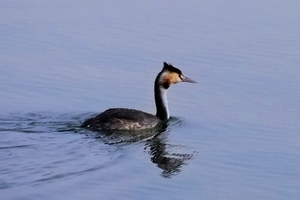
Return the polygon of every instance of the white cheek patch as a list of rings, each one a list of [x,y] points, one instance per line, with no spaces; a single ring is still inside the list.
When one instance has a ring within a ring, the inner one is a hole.
[[[161,83],[166,81],[165,80],[168,75],[168,73],[167,72],[163,72],[161,75],[160,81]]]
[[[159,80],[160,84],[163,84],[168,83],[169,85],[174,84],[181,82],[182,82],[182,79],[186,78],[182,75],[176,74],[178,73],[170,72],[172,73],[168,72],[163,72],[161,75],[161,79]]]

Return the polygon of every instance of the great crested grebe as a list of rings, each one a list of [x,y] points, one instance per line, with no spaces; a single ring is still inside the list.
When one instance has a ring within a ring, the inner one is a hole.
[[[169,113],[167,99],[167,90],[171,84],[175,84],[181,82],[197,83],[193,80],[184,76],[180,70],[172,65],[165,62],[163,64],[163,68],[156,77],[154,85],[154,89],[156,108],[156,115],[154,115],[141,111],[133,109],[121,108],[110,108],[93,118],[88,119],[80,126],[91,129],[118,130],[140,130],[152,128],[156,126],[160,123],[168,120],[170,116]]]

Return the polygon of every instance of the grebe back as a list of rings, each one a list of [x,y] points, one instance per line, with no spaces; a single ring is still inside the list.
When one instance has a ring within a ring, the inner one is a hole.
[[[163,64],[163,69],[159,73],[156,78],[154,84],[154,89],[156,108],[156,115],[154,115],[141,111],[133,109],[123,108],[111,108],[105,111],[93,118],[88,119],[80,126],[94,130],[100,129],[113,130],[141,130],[155,127],[162,122],[168,120],[170,116],[169,113],[167,101],[167,90],[171,84],[175,84],[181,82],[197,83],[193,80],[184,76],[180,70],[172,65],[165,62]]]

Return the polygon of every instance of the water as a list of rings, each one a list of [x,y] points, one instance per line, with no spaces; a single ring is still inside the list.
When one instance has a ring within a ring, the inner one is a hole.
[[[30,1],[1,2],[0,13],[0,189],[1,199],[71,199],[176,199],[300,199],[300,161],[299,157],[300,143],[300,95],[299,91],[300,77],[300,48],[299,1],[259,1],[243,2],[230,0],[202,2],[197,1],[179,2],[164,1],[140,2],[102,2],[86,1],[82,3],[63,1],[40,2]],[[108,136],[79,128],[82,121],[110,107],[127,107],[155,113],[153,98],[153,82],[164,61],[170,62],[181,69],[186,76],[196,80],[198,84],[181,83],[171,87],[168,93],[169,107],[172,118],[165,129],[147,132],[138,137],[115,134]]]

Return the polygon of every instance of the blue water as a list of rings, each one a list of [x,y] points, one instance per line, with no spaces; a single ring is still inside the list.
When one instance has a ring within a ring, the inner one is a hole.
[[[188,1],[184,2],[162,1],[143,2],[91,1],[80,2],[58,1],[41,2],[37,1],[9,1],[0,3],[0,199],[204,199],[300,199],[300,126],[299,122],[300,116],[300,45],[299,2],[272,0],[243,2],[234,0],[224,1]],[[168,92],[169,107],[172,118],[164,129],[148,131],[138,136],[127,134],[121,135],[117,133],[110,135],[93,132],[80,128],[80,124],[86,119],[111,107],[125,107],[138,109],[155,114],[153,94],[153,80],[161,69],[163,60],[181,69],[186,76],[196,80],[197,84],[182,83],[171,86]]]

